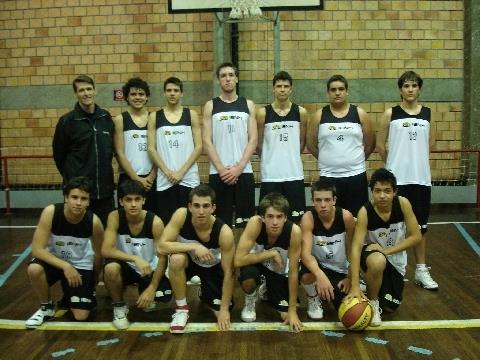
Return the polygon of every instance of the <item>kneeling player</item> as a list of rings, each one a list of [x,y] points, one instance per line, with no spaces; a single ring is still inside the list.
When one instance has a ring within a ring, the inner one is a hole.
[[[64,301],[76,320],[86,320],[96,303],[95,292],[96,276],[99,272],[101,264],[100,248],[103,235],[103,227],[98,217],[87,209],[89,205],[91,184],[87,177],[77,177],[71,179],[65,186],[63,192],[65,202],[47,206],[43,211],[33,237],[32,246],[33,259],[28,268],[28,274],[32,285],[41,304],[41,308],[26,321],[26,328],[33,328],[39,326],[45,321],[54,317],[55,308],[50,295],[50,286],[61,280]]]
[[[108,290],[113,302],[113,325],[120,330],[126,329],[130,326],[127,318],[128,307],[123,300],[124,287],[134,283],[138,284],[139,297],[136,304],[139,308],[148,309],[155,305],[155,301],[168,302],[171,298],[171,288],[168,280],[164,275],[166,264],[166,256],[156,257],[156,245],[163,231],[163,221],[153,213],[142,209],[145,202],[145,189],[141,182],[129,179],[125,179],[118,187],[118,197],[121,208],[110,213],[108,219],[105,237],[102,247],[102,254],[106,259],[104,270],[104,277],[105,285]]]
[[[260,282],[261,275],[265,275],[267,293],[269,304],[279,312],[282,319],[295,332],[301,331],[302,325],[297,314],[298,268],[300,252],[301,232],[299,227],[287,218],[289,211],[289,205],[287,200],[283,195],[276,193],[270,193],[263,198],[259,205],[259,214],[250,218],[245,229],[240,238],[235,257],[235,266],[240,268],[240,280],[242,288],[246,292],[245,303],[241,316],[243,321],[250,322],[256,319],[255,305],[258,295],[257,288]]]

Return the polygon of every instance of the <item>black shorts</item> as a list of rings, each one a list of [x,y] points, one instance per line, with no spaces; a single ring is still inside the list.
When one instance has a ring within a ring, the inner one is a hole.
[[[332,302],[335,308],[337,311],[343,299],[347,294],[343,293],[338,286],[339,282],[346,278],[348,276],[345,274],[343,274],[322,266],[317,259],[317,263],[322,271],[323,271],[331,283],[333,287],[334,293],[334,298]],[[310,270],[301,262],[300,264],[299,279],[301,279],[304,274],[311,274]]]
[[[249,219],[255,214],[255,185],[253,173],[244,173],[239,176],[237,183],[233,185],[228,185],[223,182],[218,174],[211,174],[209,177],[209,184],[216,193],[216,209],[215,214],[229,226],[233,225],[237,228],[244,228]],[[235,211],[235,219],[233,222],[233,215]]]
[[[220,310],[222,295],[222,290],[224,277],[224,273],[220,263],[211,267],[202,267],[191,260],[190,256],[188,256],[188,265],[186,269],[186,277],[188,279],[196,275],[201,279],[201,283],[200,287],[201,291],[200,299],[212,309],[217,311]],[[233,306],[233,303],[230,304],[230,310]]]
[[[288,215],[289,219],[297,223],[298,223],[305,211],[306,204],[305,197],[305,189],[304,180],[294,180],[296,181],[274,182],[262,182],[260,186],[260,202],[264,196],[272,192],[276,192],[281,194],[285,196],[289,203],[291,212],[289,216]]]
[[[386,266],[384,270],[381,288],[379,294],[379,303],[382,309],[386,309],[391,312],[396,310],[401,303],[403,298],[404,278],[393,265],[389,262],[387,257]],[[371,254],[380,251],[374,250],[366,250],[366,246],[363,247],[361,255],[360,264],[363,271],[367,271],[367,266],[366,261],[368,256]]]
[[[288,277],[274,272],[259,263],[257,264],[248,265],[240,268],[239,281],[242,282],[249,279],[255,279],[257,285],[260,283],[261,275],[264,275],[266,282],[266,286],[269,305],[278,311],[283,312],[287,312],[288,310],[289,292]]]
[[[60,280],[63,293],[63,299],[67,302],[66,307],[73,309],[91,310],[96,307],[95,286],[94,271],[75,268],[81,276],[82,280],[82,284],[79,286],[74,288],[69,286],[67,279],[65,278],[63,270],[55,267],[41,260],[35,258],[30,262],[42,266],[46,275],[48,285],[51,286]]]
[[[154,183],[151,188],[150,191],[145,192],[145,204],[143,205],[143,209],[146,210],[150,211],[155,212],[156,207],[155,204],[155,195],[156,181],[154,181]],[[128,175],[124,173],[120,173],[119,176],[117,190],[117,195],[118,193],[118,187],[124,180],[129,179]],[[148,174],[146,175],[138,175],[143,178],[148,176]],[[118,200],[118,207],[120,207],[120,204]]]
[[[347,177],[342,177],[338,178],[322,176],[319,178],[328,178],[334,182],[337,196],[336,205],[351,212],[354,217],[357,217],[358,212],[363,205],[368,201],[368,180],[365,172],[358,175]]]
[[[178,208],[185,207],[188,205],[188,196],[192,188],[177,184],[165,190],[155,192],[156,200],[156,206],[155,213],[160,217],[166,227],[170,219],[173,214]]]
[[[402,196],[408,199],[412,205],[412,209],[421,228],[422,235],[427,232],[427,225],[429,216],[431,200],[431,187],[427,186],[411,184],[412,185],[398,185],[398,195]]]
[[[151,283],[152,275],[147,276],[143,277],[139,274],[126,262],[115,259],[105,259],[105,266],[111,263],[116,263],[120,265],[121,271],[122,282],[124,286],[134,284],[138,284],[138,291],[140,295]],[[170,283],[168,278],[163,274],[159,284],[156,290],[155,301],[166,303],[170,301],[172,297],[172,291]]]

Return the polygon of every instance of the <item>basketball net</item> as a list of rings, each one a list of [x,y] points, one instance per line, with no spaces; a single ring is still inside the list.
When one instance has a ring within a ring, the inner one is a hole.
[[[262,17],[262,11],[260,7],[263,1],[260,0],[229,0],[232,9],[229,15],[229,19],[244,19],[258,17]]]

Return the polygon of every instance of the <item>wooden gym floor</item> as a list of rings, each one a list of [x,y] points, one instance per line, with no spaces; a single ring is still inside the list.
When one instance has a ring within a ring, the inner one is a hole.
[[[407,272],[403,303],[395,314],[383,316],[383,327],[356,333],[344,331],[338,323],[335,311],[327,306],[324,321],[310,322],[306,316],[306,307],[302,289],[299,315],[305,323],[305,331],[299,334],[290,333],[279,323],[275,312],[262,303],[257,305],[257,323],[243,324],[240,317],[243,295],[237,284],[234,297],[236,305],[232,313],[233,331],[222,333],[215,331],[213,315],[197,299],[198,286],[189,286],[189,303],[192,307],[189,329],[193,332],[182,335],[170,335],[168,329],[174,304],[161,305],[155,312],[146,313],[134,307],[136,288],[127,289],[126,299],[131,305],[129,319],[132,324],[130,331],[118,332],[111,326],[112,310],[105,288],[100,285],[97,290],[98,308],[88,323],[74,323],[67,312],[36,330],[24,330],[24,322],[39,306],[27,278],[26,265],[30,257],[29,246],[39,212],[23,213],[0,217],[0,359],[189,359],[366,359],[480,359],[480,211],[470,206],[446,206],[434,205],[432,210],[428,235],[428,260],[433,277],[439,283],[440,291],[433,292],[421,289],[413,283],[413,255],[409,253],[410,264]],[[52,290],[56,300],[61,296],[57,286]]]

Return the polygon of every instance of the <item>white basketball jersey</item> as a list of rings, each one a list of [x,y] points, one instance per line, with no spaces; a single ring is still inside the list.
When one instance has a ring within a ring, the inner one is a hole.
[[[124,153],[127,159],[137,175],[148,175],[152,168],[152,163],[148,155],[147,148],[147,126],[141,128],[136,125],[128,112],[122,113],[123,121]],[[120,172],[124,172],[122,168]]]

